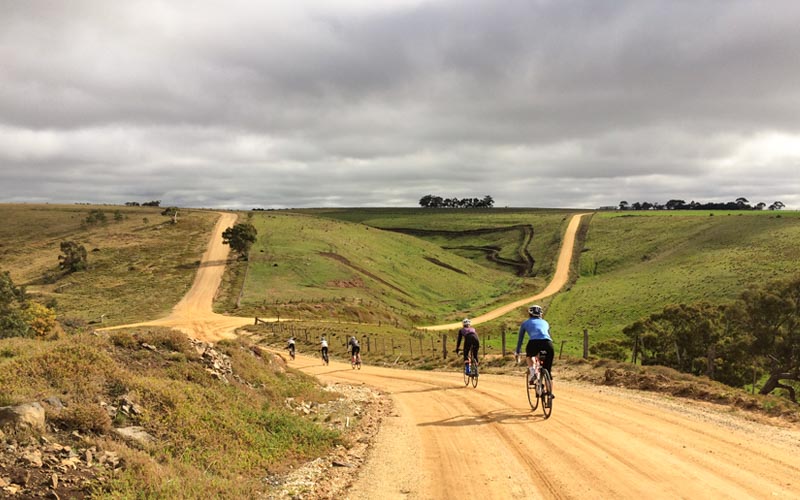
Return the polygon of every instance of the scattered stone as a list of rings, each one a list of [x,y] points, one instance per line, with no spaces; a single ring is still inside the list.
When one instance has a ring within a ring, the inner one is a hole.
[[[125,439],[142,446],[146,446],[157,441],[156,439],[145,431],[144,428],[137,426],[130,426],[132,427],[119,428],[115,428],[114,432]]]
[[[32,403],[27,403],[15,406],[0,407],[0,427],[16,432],[32,431],[41,433],[45,431],[45,409],[37,402]]]
[[[43,461],[42,454],[40,450],[36,449],[37,450],[26,450],[21,456],[22,459],[27,465],[39,468],[43,466]]]
[[[65,408],[65,406],[61,400],[58,397],[52,396],[47,398],[43,401],[55,409],[60,410]]]

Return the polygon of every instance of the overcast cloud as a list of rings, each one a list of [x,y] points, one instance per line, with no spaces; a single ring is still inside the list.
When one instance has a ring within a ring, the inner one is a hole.
[[[457,198],[493,196],[497,206],[591,208],[625,201],[731,201],[742,196],[754,203],[779,201],[800,210],[800,3],[795,0],[752,1],[540,0],[347,0],[202,1],[0,0],[0,202],[123,202],[161,200],[163,204],[200,207],[263,208],[341,206],[415,206],[426,193]]]

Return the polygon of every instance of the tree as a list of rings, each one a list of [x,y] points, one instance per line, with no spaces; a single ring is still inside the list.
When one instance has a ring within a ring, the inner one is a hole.
[[[107,221],[107,216],[102,210],[98,209],[92,209],[88,214],[85,220],[86,223],[91,225],[96,224],[105,224]]]
[[[620,201],[619,205],[619,209],[622,210],[627,210],[630,208],[629,205],[628,201]]]
[[[85,247],[73,241],[65,241],[60,244],[60,248],[63,255],[59,255],[59,268],[65,270],[69,273],[84,270],[88,267],[87,254]]]
[[[760,391],[761,394],[769,394],[777,389],[783,389],[787,391],[791,400],[797,404],[795,388],[789,384],[784,384],[783,381],[800,381],[800,275],[790,279],[773,282],[762,288],[756,288],[745,291],[731,307],[729,313],[732,328],[739,335],[750,340],[750,353],[758,358],[762,368],[770,375]]]
[[[175,224],[177,223],[177,218],[179,210],[178,207],[176,207],[172,206],[172,207],[165,208],[161,213],[161,215],[171,217],[172,219],[172,223]]]
[[[775,201],[767,208],[770,210],[780,210],[786,206],[780,201]]]
[[[682,209],[686,206],[686,202],[683,200],[672,199],[667,202],[665,206],[666,210],[678,210]]]
[[[239,254],[239,257],[247,261],[250,249],[257,239],[257,230],[252,224],[246,223],[240,223],[226,229],[222,235],[224,244],[230,245],[231,249]]]
[[[19,287],[15,286],[8,271],[0,273],[0,338],[23,336],[27,336],[30,330],[21,312],[21,305],[26,301],[26,295],[24,287]]]
[[[56,321],[56,313],[51,309],[37,302],[29,301],[25,305],[21,310],[21,314],[23,319],[28,326],[31,333],[37,338],[43,339],[52,336],[57,336],[61,330]]]

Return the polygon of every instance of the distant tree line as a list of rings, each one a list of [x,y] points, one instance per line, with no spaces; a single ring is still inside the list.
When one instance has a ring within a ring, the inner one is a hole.
[[[135,207],[142,206],[159,207],[161,202],[160,200],[155,200],[151,201],[145,202],[140,203],[135,201],[130,201],[125,203],[125,206]]]
[[[494,204],[494,200],[491,196],[487,195],[481,199],[477,198],[465,198],[461,199],[455,198],[445,198],[429,194],[422,197],[419,201],[419,205],[424,208],[492,208]]]
[[[740,197],[734,201],[717,203],[701,203],[694,201],[687,203],[683,200],[674,199],[670,200],[665,204],[645,202],[635,202],[631,204],[626,201],[620,201],[618,208],[621,210],[762,210],[766,208],[769,210],[780,210],[786,206],[780,201],[776,201],[768,206],[765,203],[761,202],[751,206],[746,198]]]

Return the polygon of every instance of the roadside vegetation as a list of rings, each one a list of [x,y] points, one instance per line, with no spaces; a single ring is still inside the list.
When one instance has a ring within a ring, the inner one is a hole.
[[[69,486],[69,471],[61,472],[62,495],[91,493],[93,498],[254,498],[268,491],[267,477],[346,443],[336,426],[299,417],[286,398],[316,405],[330,401],[336,394],[324,390],[311,378],[286,367],[281,358],[264,353],[244,341],[224,341],[212,346],[190,341],[184,334],[164,329],[116,331],[107,335],[78,334],[50,342],[18,338],[3,340],[0,346],[0,406],[43,400],[48,423],[48,442],[79,449],[91,449],[95,458],[108,453],[115,457],[114,466],[96,467],[80,476],[80,483]],[[143,429],[138,440],[123,439],[115,429]],[[13,465],[0,464],[0,477],[16,477]]]

